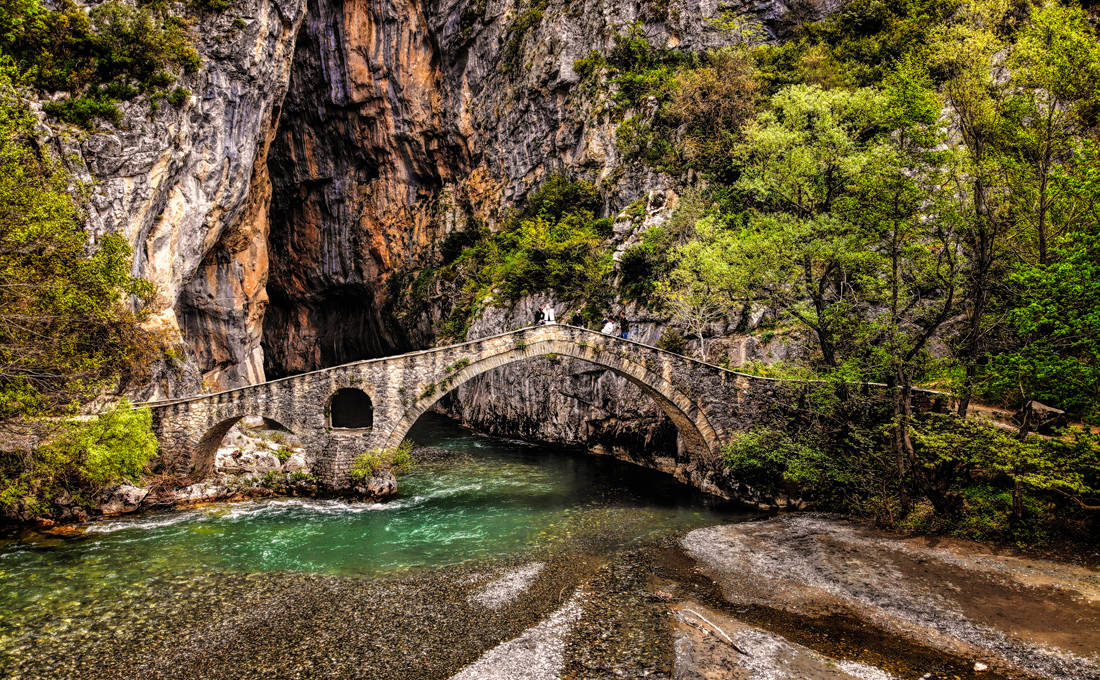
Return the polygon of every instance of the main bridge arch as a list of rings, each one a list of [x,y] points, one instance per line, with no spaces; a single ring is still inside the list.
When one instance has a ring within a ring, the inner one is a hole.
[[[419,399],[407,407],[403,415],[394,423],[382,444],[385,449],[398,446],[418,419],[435,405],[442,397],[484,373],[506,365],[552,356],[572,358],[604,368],[629,381],[651,398],[676,426],[687,452],[699,456],[710,456],[717,436],[704,411],[686,394],[670,381],[670,377],[656,372],[656,365],[647,366],[626,352],[609,351],[599,342],[578,343],[549,334],[529,342],[523,341],[514,343],[496,353],[471,360],[461,359],[445,368],[443,376],[436,382],[427,384]]]

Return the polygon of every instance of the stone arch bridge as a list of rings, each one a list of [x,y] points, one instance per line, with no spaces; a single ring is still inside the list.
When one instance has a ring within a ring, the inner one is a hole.
[[[699,488],[723,495],[717,450],[734,432],[793,415],[803,402],[808,383],[771,379],[734,372],[643,344],[564,324],[528,328],[454,345],[342,365],[218,393],[146,404],[150,408],[163,459],[180,471],[200,477],[212,469],[215,452],[228,430],[244,416],[260,416],[295,433],[307,448],[317,452],[314,474],[326,485],[337,489],[346,485],[350,467],[358,454],[366,449],[397,447],[416,420],[445,394],[467,381],[501,365],[550,355],[572,357],[609,369],[637,385],[669,416],[680,432],[678,451],[646,463]]]

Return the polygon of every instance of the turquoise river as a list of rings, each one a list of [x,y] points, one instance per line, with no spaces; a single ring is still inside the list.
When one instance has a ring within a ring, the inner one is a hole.
[[[611,556],[664,541],[697,527],[732,521],[739,517],[665,476],[605,457],[474,435],[441,418],[425,417],[411,433],[417,444],[436,448],[433,455],[401,478],[398,498],[381,504],[290,498],[237,502],[89,524],[76,536],[28,535],[0,540],[0,677],[367,677],[442,678],[547,612]],[[536,560],[549,566],[520,609],[500,614],[478,614],[466,601],[477,575]]]

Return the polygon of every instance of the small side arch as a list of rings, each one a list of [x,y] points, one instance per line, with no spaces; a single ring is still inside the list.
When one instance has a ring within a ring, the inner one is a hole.
[[[218,420],[214,425],[208,427],[193,450],[190,463],[189,474],[196,479],[204,479],[208,477],[214,472],[216,455],[220,445],[234,425],[243,419],[256,414],[243,413]],[[266,416],[259,416],[262,420],[264,429],[285,432],[292,435],[296,434],[293,430],[282,423]]]
[[[373,403],[369,395],[361,389],[349,387],[336,390],[330,398],[327,406],[328,424],[332,429],[344,429],[367,430],[373,428],[374,410]]]

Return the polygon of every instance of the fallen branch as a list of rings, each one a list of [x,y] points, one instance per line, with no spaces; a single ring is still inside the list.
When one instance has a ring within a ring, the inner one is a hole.
[[[693,614],[707,624],[723,638],[732,649],[745,656],[750,656],[749,654],[737,646],[734,642],[722,629],[698,612],[692,609],[681,609],[681,611]]]

